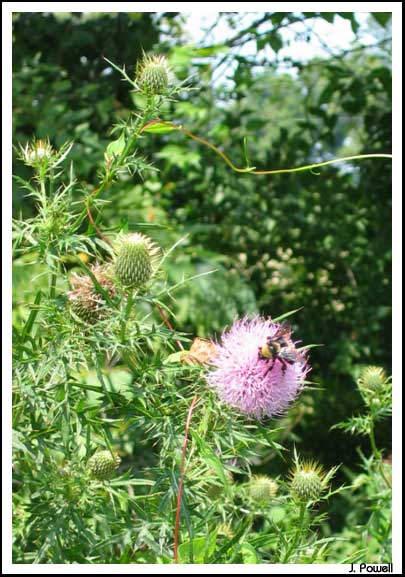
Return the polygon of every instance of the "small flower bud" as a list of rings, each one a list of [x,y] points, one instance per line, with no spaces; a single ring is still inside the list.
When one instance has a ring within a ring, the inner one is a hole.
[[[360,390],[377,393],[381,391],[385,384],[387,380],[386,375],[384,371],[381,367],[373,366],[367,366],[362,372],[357,382]]]
[[[121,461],[120,457],[116,453],[112,454],[108,451],[102,451],[100,452],[96,452],[89,460],[87,466],[89,473],[90,471],[91,476],[99,480],[107,480],[113,475],[114,471],[118,468]]]
[[[316,462],[306,462],[302,463],[296,462],[295,467],[290,476],[290,484],[293,495],[300,501],[318,501],[324,488],[324,483],[325,475],[321,467]]]
[[[102,295],[96,289],[90,276],[85,276],[74,273],[70,280],[73,290],[67,293],[71,311],[87,324],[92,324],[103,318],[105,302]],[[91,267],[91,271],[102,288],[112,297],[116,294],[116,290],[112,280],[109,266],[96,264]]]
[[[140,233],[134,233],[120,238],[117,247],[114,265],[115,274],[123,286],[134,289],[139,288],[146,284],[152,277],[155,271],[156,260],[159,253],[158,247],[147,237]]]
[[[90,296],[78,295],[75,297],[69,297],[71,302],[70,303],[71,311],[76,315],[83,321],[88,324],[93,324],[99,320],[99,301]]]
[[[265,503],[271,501],[276,495],[278,488],[278,484],[274,481],[268,477],[264,475],[256,475],[252,477],[249,486],[249,493],[252,500],[261,503]]]
[[[229,538],[227,539],[231,539],[235,536],[234,535],[231,525],[230,525],[226,523],[220,523],[217,529],[217,534]]]
[[[30,144],[26,144],[25,148],[20,147],[21,149],[21,156],[24,162],[29,166],[37,166],[47,164],[51,161],[55,153],[50,144],[49,141],[40,140],[34,141]]]
[[[138,65],[136,73],[136,81],[140,89],[148,95],[161,95],[166,93],[169,81],[169,66],[165,57],[161,55],[150,55],[144,57],[140,65]]]

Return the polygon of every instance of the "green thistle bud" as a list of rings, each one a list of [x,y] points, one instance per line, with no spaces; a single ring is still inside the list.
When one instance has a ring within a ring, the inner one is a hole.
[[[169,81],[169,67],[166,58],[161,55],[150,55],[144,57],[141,63],[137,66],[136,79],[138,85],[142,91],[149,95],[158,95],[165,94],[167,90]]]
[[[264,503],[272,500],[276,495],[278,488],[278,484],[274,481],[268,477],[264,475],[254,475],[249,484],[249,492],[251,499],[260,503]]]
[[[324,488],[324,483],[325,475],[321,466],[312,461],[310,462],[299,463],[297,460],[295,467],[290,476],[290,484],[292,493],[299,501],[318,501]]]
[[[44,140],[35,140],[30,144],[26,144],[25,149],[20,146],[21,152],[21,157],[25,164],[29,166],[34,166],[46,165],[54,158],[55,152],[49,142]]]
[[[107,480],[113,475],[114,471],[118,468],[121,461],[120,457],[116,453],[112,454],[108,451],[102,451],[100,452],[96,452],[89,460],[87,466],[89,473],[90,471],[91,476],[99,480]]]
[[[380,392],[384,386],[387,380],[386,375],[384,371],[381,367],[373,366],[367,366],[362,372],[357,382],[360,389],[364,391],[375,392]]]
[[[99,319],[99,302],[91,296],[86,297],[85,295],[77,295],[76,298],[70,297],[70,307],[72,312],[76,315],[83,321],[88,324],[96,323]]]
[[[152,277],[155,271],[156,260],[159,253],[158,247],[147,237],[140,233],[135,233],[130,235],[124,236],[119,239],[114,264],[115,273],[122,285],[129,288],[139,288],[146,284]]]
[[[229,538],[227,539],[232,539],[234,536],[231,525],[224,523],[219,524],[219,525],[217,529],[217,534]]]

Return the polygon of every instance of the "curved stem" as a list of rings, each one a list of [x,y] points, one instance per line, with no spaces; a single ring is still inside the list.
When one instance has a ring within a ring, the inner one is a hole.
[[[180,475],[178,489],[177,502],[175,523],[174,536],[174,560],[177,565],[178,561],[178,547],[179,529],[180,521],[181,501],[183,488],[185,468],[185,458],[187,446],[189,428],[190,426],[192,414],[195,406],[200,397],[195,396],[192,401],[188,413],[186,423],[181,456],[180,469]]]
[[[377,461],[380,473],[387,487],[391,488],[391,484],[387,478],[384,471],[384,467],[381,454],[377,447],[375,439],[374,428],[374,422],[373,420],[369,430],[369,438],[372,451],[374,457]]]
[[[101,230],[97,225],[92,215],[90,208],[90,205],[89,198],[86,202],[86,210],[89,220],[99,236],[110,246],[112,246],[110,241],[108,238]]]
[[[230,168],[236,172],[257,175],[268,175],[281,174],[312,170],[324,166],[352,160],[358,160],[370,158],[392,158],[392,154],[372,154],[354,155],[311,164],[299,167],[291,168],[268,170],[255,170],[255,167],[250,167],[242,168],[238,167],[230,160],[228,156],[217,147],[205,139],[196,135],[185,129],[171,122],[156,120],[146,124],[142,127],[141,132],[146,130],[150,126],[154,124],[162,124],[179,131],[191,138],[203,144],[212,150],[221,157]]]

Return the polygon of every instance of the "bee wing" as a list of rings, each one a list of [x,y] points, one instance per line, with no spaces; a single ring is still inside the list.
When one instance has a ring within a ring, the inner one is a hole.
[[[290,340],[292,329],[290,325],[287,322],[283,321],[278,327],[275,334],[270,338],[274,339],[278,339],[279,338],[284,337],[288,340]]]

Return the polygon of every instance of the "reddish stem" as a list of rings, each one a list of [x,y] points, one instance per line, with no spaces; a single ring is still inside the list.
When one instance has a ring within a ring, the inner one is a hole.
[[[158,305],[156,305],[159,313],[166,326],[171,330],[174,331],[174,329],[172,325],[168,319],[166,314],[164,310]],[[178,346],[181,350],[184,350],[184,348],[181,342],[182,341],[176,340],[176,342]]]
[[[174,537],[174,560],[177,565],[178,562],[178,546],[179,528],[180,520],[181,500],[183,488],[184,477],[185,469],[184,465],[187,446],[189,428],[190,428],[191,419],[194,408],[199,398],[198,396],[195,396],[192,401],[189,409],[187,418],[186,422],[185,431],[183,442],[180,466],[180,475],[178,488],[177,503],[175,524]]]
[[[97,233],[105,242],[111,246],[111,242],[109,240],[100,229],[95,222],[95,221],[90,210],[89,204],[87,202],[86,204],[86,209],[89,219]]]

